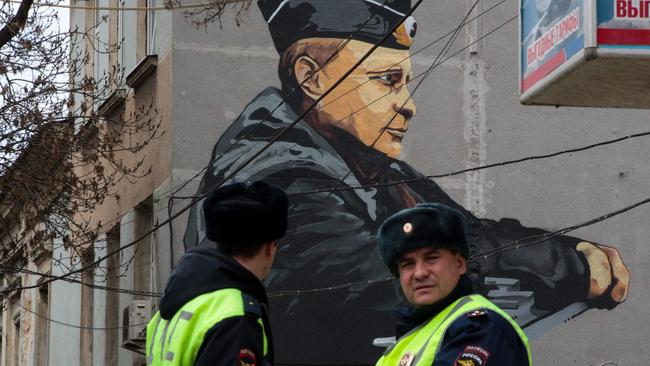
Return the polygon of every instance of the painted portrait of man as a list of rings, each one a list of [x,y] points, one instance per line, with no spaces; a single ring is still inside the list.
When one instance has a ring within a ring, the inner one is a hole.
[[[278,69],[281,88],[268,87],[253,99],[217,141],[212,152],[210,163],[198,190],[199,194],[209,191],[293,122],[317,100],[397,24],[397,30],[336,88],[301,120],[237,175],[233,181],[261,180],[284,188],[290,196],[289,227],[286,237],[280,241],[275,265],[267,281],[269,292],[308,290],[303,293],[271,297],[271,307],[278,357],[285,363],[307,363],[311,360],[335,364],[371,363],[382,349],[372,346],[373,338],[391,335],[395,324],[390,311],[403,304],[397,281],[376,281],[390,277],[377,254],[375,233],[387,217],[400,210],[424,202],[439,202],[461,210],[468,219],[472,253],[481,253],[508,245],[520,239],[547,233],[541,229],[525,227],[514,219],[491,220],[478,218],[455,201],[437,184],[400,159],[403,139],[417,111],[407,85],[413,76],[409,50],[417,29],[414,19],[404,17],[411,7],[410,0],[259,0],[258,5],[267,23],[280,59]],[[477,288],[486,295],[500,279],[515,281],[518,292],[530,298],[532,306],[518,319],[522,325],[531,324],[576,302],[587,302],[591,306],[612,308],[627,298],[629,274],[616,249],[568,236],[557,236],[536,245],[473,261],[469,273]],[[185,237],[185,246],[212,245],[205,237],[200,202],[191,212]],[[311,193],[306,192],[331,188],[362,187],[375,184],[380,186]]]

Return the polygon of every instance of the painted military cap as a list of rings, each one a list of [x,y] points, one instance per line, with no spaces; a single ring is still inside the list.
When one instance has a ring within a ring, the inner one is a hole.
[[[396,25],[401,24],[398,28],[381,46],[399,49],[408,49],[412,43],[417,27],[413,17],[409,17],[403,22],[405,15],[411,8],[410,0],[258,0],[258,5],[267,23],[277,51],[282,55],[289,46],[296,41],[307,38],[339,38],[346,39],[350,38],[374,44],[379,43],[386,34]]]
[[[465,258],[469,258],[469,248],[466,219],[461,212],[446,205],[435,203],[424,203],[412,208],[402,210],[388,218],[380,227],[377,234],[378,246],[381,258],[392,273],[398,276],[397,263],[403,254],[418,249],[429,247],[441,247],[457,252]]]
[[[252,183],[237,183],[221,187],[207,196],[203,204],[203,211],[205,220],[206,236],[211,240],[218,243],[225,243],[229,245],[252,245],[272,241],[284,236],[287,228],[288,198],[285,192],[281,189],[260,181],[256,181]]]

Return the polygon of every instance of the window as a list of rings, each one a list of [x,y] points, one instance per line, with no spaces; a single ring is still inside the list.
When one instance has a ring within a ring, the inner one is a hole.
[[[19,311],[14,314],[14,319],[13,317],[14,322],[13,341],[13,366],[20,366],[20,352],[21,330],[21,315]]]
[[[81,287],[80,325],[85,328],[80,329],[80,365],[93,365],[93,331],[89,328],[94,326],[94,290],[87,286],[80,285]],[[87,267],[94,261],[94,244],[86,248],[81,258],[81,266]],[[94,268],[92,267],[81,272],[81,281],[85,283],[94,283]]]
[[[151,234],[137,244],[135,248],[134,275],[134,290],[139,291],[150,291],[151,271]],[[139,238],[149,232],[153,226],[153,200],[150,196],[149,198],[137,206],[135,210],[135,237]],[[150,300],[150,298],[136,295],[133,299],[140,300]]]
[[[109,58],[112,46],[110,43],[109,31],[110,33],[110,14],[108,10],[102,9],[96,9],[95,14],[94,26],[95,28],[95,57],[95,71],[94,76],[99,85],[99,90],[103,92],[99,96],[100,101],[107,98],[110,91],[108,87],[108,80],[110,71]],[[95,4],[101,7],[105,7],[109,5],[108,0],[96,0]]]
[[[35,354],[36,362],[35,361],[36,366],[48,366],[49,344],[49,321],[45,318],[49,318],[50,314],[49,307],[49,284],[45,284],[38,288],[37,301],[37,313],[42,316],[36,316],[36,325],[35,334],[36,350]]]
[[[117,328],[119,324],[119,293],[112,291],[106,291],[106,302],[105,327],[110,329],[106,331],[105,344],[105,365],[118,365],[119,340],[119,333]],[[120,255],[113,255],[106,260],[106,286],[110,288],[119,288],[120,268]],[[112,253],[120,248],[120,225],[117,225],[107,233],[107,253]]]
[[[148,8],[146,17],[147,29],[147,40],[146,38],[147,46],[147,55],[152,55],[156,54],[155,48],[156,24],[156,20],[154,8],[156,4],[156,0],[147,0],[147,8]]]

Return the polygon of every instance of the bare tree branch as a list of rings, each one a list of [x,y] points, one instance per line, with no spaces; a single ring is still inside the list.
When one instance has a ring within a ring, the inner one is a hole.
[[[15,15],[0,31],[0,48],[9,42],[12,38],[18,34],[23,27],[24,27],[28,17],[29,11],[33,3],[33,0],[23,0],[20,5]]]
[[[152,169],[144,164],[146,147],[161,134],[161,119],[153,97],[148,100],[142,95],[136,100],[133,94],[125,95],[117,105],[104,111],[100,107],[112,101],[111,97],[124,88],[124,67],[116,63],[104,71],[87,65],[97,65],[97,59],[116,52],[121,45],[98,39],[96,29],[108,19],[102,18],[98,24],[90,24],[83,30],[62,31],[56,11],[46,6],[26,0],[20,5],[24,10],[15,15],[15,7],[0,2],[0,24],[7,24],[11,36],[0,50],[0,258],[4,261],[16,256],[29,257],[29,253],[47,250],[55,237],[60,239],[73,256],[80,254],[104,232],[115,224],[92,221],[91,216],[106,200],[116,201],[125,182],[133,182],[149,174]],[[17,32],[16,24],[20,24],[21,30]]]

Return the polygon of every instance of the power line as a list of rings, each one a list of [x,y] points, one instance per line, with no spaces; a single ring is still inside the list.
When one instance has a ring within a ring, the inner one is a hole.
[[[474,9],[480,0],[475,0],[475,1],[470,9],[460,22],[453,32],[452,36],[447,41],[434,60],[424,73],[424,77],[421,78],[412,92],[407,97],[401,105],[395,112],[374,140],[357,160],[337,182],[337,187],[344,183],[346,179],[374,147],[398,115],[402,114],[407,103],[412,100],[413,96],[431,73],[439,59],[445,55],[453,44],[467,19]],[[295,227],[302,227],[309,218],[307,214],[302,221]],[[327,201],[334,191],[330,191],[322,201]],[[407,81],[398,88],[406,88]],[[391,94],[394,92],[392,91],[386,94]]]
[[[159,297],[163,294],[157,292],[143,291],[111,287],[90,283],[84,282],[80,280],[67,277],[61,280],[71,283],[75,283],[94,289],[103,290],[109,292],[113,292],[134,295],[134,296],[153,297]],[[56,276],[47,273],[43,273],[19,267],[7,265],[0,265],[0,269],[5,269],[12,273],[23,273],[38,276],[42,278],[55,278]],[[4,289],[8,292],[23,288],[17,287],[13,288],[9,287]],[[41,287],[47,283],[40,282],[37,287]]]
[[[308,191],[291,193],[288,195],[304,195],[322,193],[334,191],[343,191],[359,189],[384,187],[406,183],[412,183],[429,179],[443,178],[458,175],[465,173],[515,164],[527,161],[531,161],[549,158],[558,156],[592,149],[598,147],[609,145],[631,139],[650,135],[650,131],[646,131],[614,139],[579,147],[541,155],[536,155],[495,163],[483,165],[442,174],[424,176],[417,178],[401,180],[397,181],[364,185],[341,187],[332,187]]]
[[[435,64],[434,69],[485,38],[500,29],[514,20],[519,16],[514,16],[492,30],[466,46],[460,49],[443,60]],[[346,116],[334,122],[335,125],[356,114],[387,96],[393,93],[392,91],[382,95],[374,100],[370,101],[362,107]],[[395,64],[396,65],[413,56],[425,48],[430,46],[440,40],[444,39],[445,35],[414,53],[410,56],[402,60]],[[419,79],[427,74],[427,70],[414,77],[406,83],[403,87]],[[194,199],[201,198],[200,194],[192,196],[173,196],[177,199]],[[307,140],[309,138],[305,138],[290,145],[287,149],[288,150]],[[367,81],[345,93],[346,94],[367,83]],[[329,102],[327,106],[342,97],[341,95],[334,100]],[[230,160],[240,158],[237,155]],[[464,25],[468,24],[470,22],[466,22]],[[318,194],[322,192],[314,192]],[[453,33],[453,31],[446,34]]]
[[[233,143],[223,154],[212,160],[186,181],[168,189],[166,192],[162,193],[159,199],[169,198],[170,200],[174,199],[178,199],[195,198],[193,197],[183,197],[175,196],[176,193],[185,187],[188,183],[196,178],[211,165],[218,161],[234,147]],[[416,55],[435,44],[454,32],[456,30],[452,30],[429,43],[393,65],[394,66]],[[324,64],[314,71],[315,74],[321,71],[347,44],[353,37],[351,36],[341,43],[336,52],[329,57]],[[253,133],[256,128],[271,117],[275,111],[286,102],[283,100],[259,122],[251,131],[239,139],[242,139]],[[467,20],[463,25],[464,26],[468,24],[489,12],[505,2],[507,0],[502,0],[472,18]],[[325,106],[330,104],[350,93],[369,81],[366,81],[331,101]],[[358,28],[360,29],[372,18],[370,17]],[[289,95],[290,98],[298,89],[294,88]],[[298,87],[302,86],[307,80],[304,80]],[[173,191],[172,195],[167,195]],[[412,81],[418,78],[416,76]],[[476,44],[474,41],[471,45]],[[381,5],[386,6],[385,3]],[[445,61],[449,59],[448,57]]]
[[[78,273],[86,269],[94,266],[104,260],[136,244],[164,225],[168,224],[194,205],[198,200],[208,194],[211,191],[209,191],[201,196],[194,196],[196,200],[191,203],[175,214],[153,228],[141,237],[128,244],[125,245],[116,250],[101,257],[85,268],[81,268],[56,277],[46,281],[50,282]],[[518,17],[515,16],[510,19],[501,25],[469,45],[469,46],[481,40],[495,31],[496,31]],[[231,175],[238,173],[247,164],[243,164],[233,173]],[[284,131],[286,131],[298,122],[303,117],[299,117],[291,126],[287,127]],[[220,185],[223,181],[227,181],[231,177],[227,177],[218,184],[210,189],[214,189]],[[268,148],[274,141],[270,141],[265,147]],[[369,55],[373,50],[372,48],[367,55]],[[31,287],[23,287],[23,289],[27,289]],[[456,53],[456,54],[462,52],[462,50]],[[360,60],[358,64],[364,61]],[[344,75],[342,79],[348,75]],[[312,106],[316,105],[316,101]],[[422,2],[421,0],[418,4]],[[449,57],[455,56],[453,55]],[[258,154],[262,151],[262,149]]]
[[[112,327],[96,327],[82,326],[74,324],[67,323],[62,321],[52,319],[44,315],[27,308],[18,302],[19,307],[28,312],[32,314],[49,322],[73,328],[86,330],[101,331],[117,330],[126,328],[130,328],[143,326],[149,323],[142,323],[129,325],[125,327],[124,326]]]
[[[355,32],[350,34],[348,38],[340,42],[335,52],[328,56],[323,65],[318,65],[318,67],[309,78],[307,78],[298,85],[293,87],[291,91],[281,100],[275,108],[269,112],[251,129],[243,136],[237,140],[240,141],[247,138],[257,131],[258,128],[271,117],[283,105],[287,103],[286,100],[292,97],[313,77],[326,67],[347,45],[352,40],[353,34],[362,30],[377,13],[371,13],[365,21],[359,26]],[[173,202],[176,193],[187,186],[187,184],[199,176],[212,165],[216,164],[219,161],[235,147],[237,143],[233,143],[220,155],[215,160],[211,157],[208,163],[188,180],[179,186],[170,196],[168,200],[168,216],[172,216]],[[170,246],[173,246],[173,227],[170,220],[169,227]],[[171,254],[170,259],[173,267],[173,247],[170,252]],[[388,0],[385,0],[381,5],[381,9],[384,9]],[[230,159],[223,163],[229,162],[233,159]]]
[[[401,112],[409,101],[412,100],[413,96],[424,82],[430,75],[437,64],[438,60],[446,54],[453,44],[467,19],[479,2],[481,0],[475,0],[470,9],[461,21],[434,60],[424,73],[424,76],[419,80],[414,89],[408,96],[399,109],[394,114],[375,139],[367,148],[358,160],[350,167],[345,175],[337,182],[337,186],[344,183],[345,180],[374,147],[395,119]],[[406,82],[402,87],[406,87]]]
[[[641,134],[637,134],[613,140],[610,143],[618,142],[619,141],[633,137],[636,137],[648,134],[649,133],[645,133]],[[502,165],[506,165],[504,164],[491,164],[490,166],[474,168],[472,169],[484,169],[488,167]],[[517,18],[516,17],[516,16],[507,21],[497,28],[498,29],[507,24],[511,21]],[[530,158],[524,158],[522,159],[518,159],[519,161],[530,160],[534,160]],[[598,144],[590,145],[591,147],[604,145],[606,143],[601,143],[603,144]],[[483,38],[496,30],[496,29],[491,32],[485,35],[478,40],[477,41],[481,40]],[[575,150],[576,151],[580,151],[585,149],[587,148],[577,148],[581,150],[573,149],[569,151],[571,151]],[[560,155],[558,154],[560,153],[556,153],[552,154],[547,154],[550,156]],[[442,176],[447,176],[450,174],[459,174],[461,173],[449,173],[449,174],[441,175]],[[428,176],[431,177],[438,177],[436,176]],[[310,193],[308,192],[301,192],[304,193]],[[170,218],[170,220],[171,220],[175,218]],[[166,223],[164,223],[160,225],[164,225]],[[354,188],[348,188],[351,189],[356,189]],[[99,261],[100,261],[104,259],[100,259]],[[120,248],[120,250],[122,249],[124,248]],[[566,153],[566,150],[565,152],[562,153]],[[161,226],[156,226],[159,227]],[[155,227],[154,230],[156,229]],[[135,243],[130,243],[133,244]]]
[[[250,136],[261,123],[267,121],[279,107],[285,103],[284,99],[256,125],[253,130],[243,136],[238,138],[235,142],[229,146],[227,150],[215,159],[210,161],[192,177],[185,184],[196,178],[211,165],[213,165],[217,162],[234,147],[236,143]],[[408,56],[390,66],[389,69],[396,66],[420,53],[444,39],[456,31],[454,29],[432,41],[419,49],[413,52]],[[502,0],[486,9],[474,17],[465,21],[461,26],[465,26],[489,12],[505,2],[507,0]],[[367,80],[342,94],[321,107],[320,109],[333,103],[369,82],[371,80]],[[500,26],[463,48],[458,52],[454,53],[451,57],[445,59],[440,63],[443,63],[481,40],[502,27]],[[369,103],[365,106],[347,116],[339,121],[335,121],[335,124],[355,114],[386,96],[392,93],[387,93],[382,96]],[[174,192],[172,199],[187,199],[196,198],[196,196],[175,196]],[[224,161],[224,164],[238,158],[238,155]],[[407,84],[414,81],[423,75],[423,72],[408,82]],[[305,140],[304,139],[288,147],[290,148]],[[289,96],[293,95],[296,90],[295,88]],[[299,85],[302,86],[308,79]],[[321,67],[316,72],[323,68]],[[503,26],[509,22],[502,25]]]
[[[167,11],[190,9],[211,7],[215,2],[188,4],[180,4],[176,5],[170,2],[163,6],[141,7],[127,7],[95,6],[76,6],[57,3],[35,3],[33,5],[38,6],[70,9],[75,10],[98,10],[121,11],[156,11],[169,10]],[[242,2],[245,0],[220,0],[217,2],[224,4],[233,4]],[[21,4],[23,1],[17,0],[5,0],[5,2]]]
[[[467,18],[471,12],[478,2],[477,0],[472,8],[461,22],[454,32],[454,36],[448,41],[443,50],[432,64],[427,71],[427,77],[430,72],[436,64],[436,61],[446,53],[449,49],[450,44],[455,40],[456,36],[463,25],[467,24]],[[418,85],[418,88],[426,78],[425,76]],[[51,280],[57,279],[56,276],[50,276]],[[334,89],[337,86],[335,85],[330,88],[330,91]],[[344,75],[340,80],[343,80],[348,75]],[[363,62],[363,58],[357,63],[359,64]],[[354,70],[350,70],[348,74],[352,72]],[[313,104],[315,105],[319,102],[317,101]],[[372,50],[368,52],[368,56],[369,55]],[[300,117],[296,120],[299,120],[303,117]],[[97,262],[101,261],[103,259],[99,259]],[[324,94],[321,99],[325,97]],[[70,271],[73,272],[79,272],[78,271]],[[397,114],[394,115],[393,120],[394,118]],[[160,225],[156,226],[160,228]],[[119,290],[128,291],[121,289]],[[412,9],[415,10],[415,7]]]
[[[490,258],[501,253],[541,244],[546,241],[553,238],[581,228],[590,226],[594,224],[608,219],[614,217],[638,207],[650,203],[650,197],[638,202],[590,220],[552,232],[531,236],[514,241],[507,245],[470,256],[468,262],[473,263]],[[338,290],[343,288],[361,285],[370,285],[395,280],[395,277],[387,277],[383,278],[365,281],[353,282],[327,287],[301,290],[286,290],[269,293],[267,297],[298,296],[311,293]]]
[[[471,259],[486,259],[501,253],[527,247],[533,246],[541,243],[545,241],[570,232],[608,219],[614,217],[643,205],[650,203],[650,198],[645,199],[620,209],[575,225],[552,232],[533,236],[516,241],[508,245],[473,255]],[[538,239],[531,242],[526,242],[532,239]]]
[[[328,95],[339,85],[375,51],[379,47],[390,37],[393,33],[421,4],[425,0],[419,0],[403,17],[400,22],[396,23],[385,35],[380,41],[376,44],[362,57],[336,82],[326,91],[308,108],[293,122],[270,140],[264,147],[238,167],[230,174],[205,192],[202,197],[206,196],[212,191],[241,171],[254,160],[297,124],[324,98]],[[178,217],[193,206],[198,200],[194,200],[178,212],[130,243],[123,246],[116,250],[101,257],[88,265],[44,281],[41,285],[65,278],[71,275],[82,272],[95,266],[111,256],[116,254],[136,244],[157,230],[160,226],[165,225]],[[33,285],[31,286],[24,286],[20,289],[26,289],[38,287]],[[3,289],[0,293],[7,292]]]
[[[298,290],[279,291],[267,294],[269,298],[280,297],[294,295],[300,295],[314,293],[318,292],[333,291],[353,286],[364,285],[372,285],[378,283],[394,280],[396,278],[391,276],[379,279],[365,281],[355,282],[351,282],[343,284],[328,287],[311,289]]]
[[[181,197],[175,197],[174,194],[187,185],[190,181],[194,179],[211,164],[213,164],[227,153],[227,151],[216,159],[210,162],[209,164],[187,181],[180,184],[176,187],[172,187],[164,193],[159,199],[164,199],[165,197],[169,197],[170,201],[175,198],[183,198]],[[457,31],[456,29],[451,31],[426,45],[413,53],[408,57],[396,63],[398,64],[411,57],[412,57],[446,37],[448,35]],[[330,56],[323,65],[318,68],[315,72],[316,73],[326,66],[345,46],[352,38],[351,37],[342,42],[337,49],[337,51]],[[463,21],[462,26],[464,26],[490,11],[506,1],[502,0],[471,19]],[[122,215],[120,215],[102,224],[105,226],[122,219],[125,216],[129,214],[129,212]],[[278,109],[284,102],[284,99],[275,109],[265,116],[264,120],[259,122],[258,126],[262,123]],[[131,220],[119,225],[124,226],[136,220]],[[176,191],[171,196],[165,196],[172,191]],[[164,207],[160,208],[153,213],[162,211]],[[168,210],[170,210],[172,205],[168,202]],[[295,93],[298,89],[294,88],[291,94]],[[157,228],[165,224],[164,223],[156,227]],[[170,217],[172,212],[168,211]],[[365,21],[367,23],[370,18]],[[231,145],[229,149],[235,145]],[[253,130],[249,133],[255,132]],[[363,24],[359,27],[362,28]],[[381,5],[385,7],[385,4]],[[489,32],[486,36],[490,34]],[[349,90],[346,94],[350,92]]]
[[[438,63],[434,67],[434,69],[455,56],[472,46],[516,19],[519,16],[514,16],[505,22],[476,40],[472,42]],[[345,187],[335,188],[337,187],[310,191],[290,193],[289,195],[311,194],[320,193],[326,193],[335,190],[343,191],[353,189],[380,186],[383,184],[373,184],[371,185],[367,185],[355,186],[351,188]],[[390,92],[384,94],[355,111],[337,121],[334,121],[335,124],[340,122],[352,116],[387,96],[392,94],[394,92]],[[415,76],[405,84],[405,86],[426,75],[427,71],[425,71]],[[197,199],[203,197],[200,195],[196,195],[192,196],[175,196],[176,199]],[[287,147],[288,150],[307,140],[307,137]],[[407,183],[411,180],[405,180],[403,181],[396,182],[393,184]],[[445,177],[456,173],[449,173],[442,175]],[[415,180],[424,179],[425,178],[419,178]],[[473,168],[477,170],[480,168]],[[389,183],[388,185],[393,185]]]
[[[568,150],[562,152],[537,156],[529,157],[501,163],[493,164],[486,166],[463,170],[459,172],[455,172],[439,175],[426,176],[429,178],[444,177],[457,174],[460,174],[467,171],[490,168],[489,167],[505,165],[528,160],[532,160],[544,158],[572,152],[580,151],[599,146],[610,144],[631,138],[643,136],[650,134],[646,132],[632,135],[596,144],[590,145],[585,147]],[[515,16],[492,31],[477,40],[477,42],[516,18]],[[393,182],[386,184],[378,184],[367,186],[362,186],[365,187],[371,187],[391,184],[405,183],[413,180],[406,180],[408,181]],[[319,192],[325,190],[317,190],[319,191],[302,192],[294,193],[297,194],[307,194]],[[359,187],[343,187],[336,189],[339,190],[362,188],[361,186]],[[419,178],[424,179],[426,178]]]

